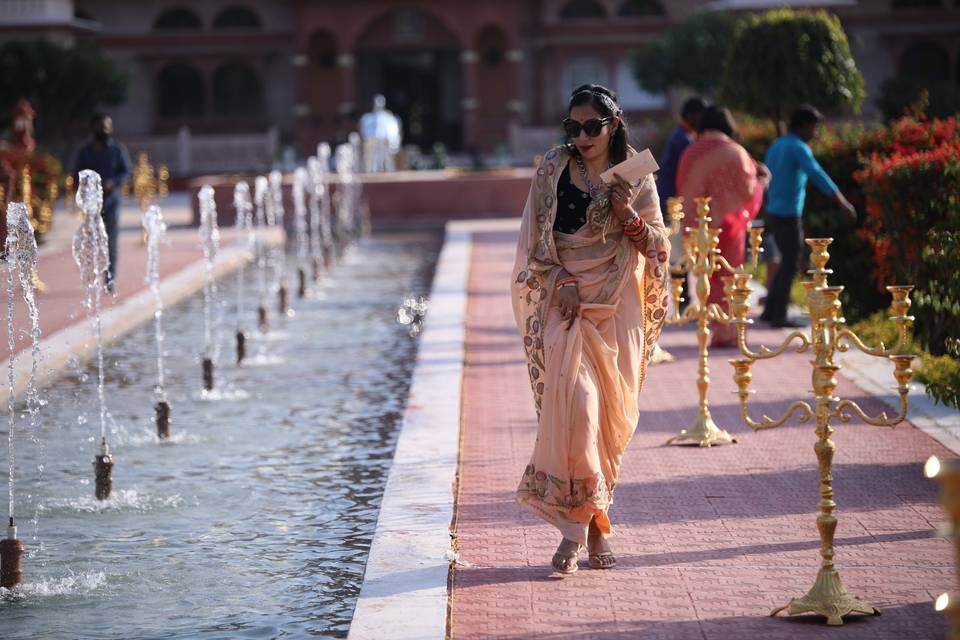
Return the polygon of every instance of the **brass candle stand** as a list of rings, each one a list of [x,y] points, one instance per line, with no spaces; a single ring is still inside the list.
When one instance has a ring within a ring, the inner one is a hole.
[[[742,266],[735,268],[721,255],[718,248],[720,229],[710,227],[710,197],[697,198],[697,226],[693,229],[687,228],[687,234],[683,239],[683,255],[671,269],[671,274],[692,273],[696,280],[697,302],[686,307],[682,315],[679,310],[682,299],[683,282],[681,277],[671,277],[671,292],[674,303],[672,316],[666,319],[667,324],[681,325],[696,321],[699,362],[697,385],[699,393],[698,413],[692,425],[667,441],[667,445],[688,440],[698,443],[700,447],[709,447],[716,443],[737,442],[735,438],[715,424],[709,411],[708,392],[710,380],[708,358],[709,354],[710,322],[729,324],[731,316],[715,303],[708,302],[711,290],[710,277],[720,269],[733,274],[723,277],[725,291],[729,292],[733,285],[734,274],[749,280],[749,273]],[[684,215],[682,198],[670,198],[666,204],[671,224],[670,235],[680,233]],[[749,239],[751,250],[751,268],[755,270],[761,250],[762,230],[751,228]]]
[[[875,347],[866,346],[853,331],[845,327],[840,298],[843,286],[829,286],[827,280],[832,271],[825,267],[830,257],[827,249],[832,239],[806,239],[812,250],[812,279],[803,283],[807,292],[811,326],[809,335],[802,330],[792,331],[777,349],[760,347],[758,352],[751,351],[747,345],[746,329],[753,321],[747,318],[751,288],[746,274],[736,274],[730,297],[731,323],[737,327],[738,347],[743,357],[732,359],[743,421],[755,431],[782,426],[794,413],[803,424],[815,418],[817,441],[814,447],[819,466],[819,515],[816,522],[820,537],[822,562],[815,583],[808,593],[772,611],[772,617],[785,610],[791,615],[811,612],[826,616],[828,625],[841,625],[843,616],[851,613],[880,614],[879,609],[846,593],[834,563],[834,536],[838,521],[835,514],[832,467],[836,446],[830,437],[833,432],[832,419],[848,422],[855,415],[870,425],[892,427],[905,419],[908,406],[908,384],[912,374],[910,367],[913,355],[902,354],[912,316],[907,315],[911,303],[909,297],[912,286],[887,286],[893,297],[891,308],[900,333],[897,344],[888,350],[882,343]],[[815,396],[813,406],[804,401],[794,401],[776,421],[765,415],[756,422],[748,416],[747,400],[750,395],[751,367],[756,361],[775,358],[787,351],[796,340],[795,352],[812,351],[812,384]],[[872,356],[885,358],[893,362],[899,400],[898,413],[891,417],[885,411],[874,417],[868,415],[853,401],[835,396],[839,366],[835,361],[836,352],[846,352],[851,345]]]
[[[169,171],[167,167],[161,164],[155,168],[150,162],[147,152],[140,152],[136,163],[132,171],[131,180],[131,186],[133,194],[139,205],[141,210],[145,211],[152,204],[157,204],[166,197],[168,190]]]
[[[939,529],[938,533],[952,541],[955,552],[956,571],[960,577],[960,461],[956,460],[942,461],[934,455],[925,462],[924,473],[926,477],[936,480],[941,486],[941,502],[948,517],[948,522]],[[951,619],[951,628],[948,638],[952,640],[960,640],[960,596],[955,593],[945,592],[936,599],[935,609],[946,614]]]

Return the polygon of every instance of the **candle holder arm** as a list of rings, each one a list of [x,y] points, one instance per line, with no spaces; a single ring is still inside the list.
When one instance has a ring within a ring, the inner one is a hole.
[[[872,347],[864,343],[852,330],[845,328],[839,331],[836,338],[838,350],[842,352],[848,351],[850,345],[871,356],[884,357],[895,354],[903,350],[907,341],[906,334],[906,326],[901,326],[896,344],[892,347],[887,349],[882,341],[876,347]],[[848,341],[845,343],[841,341]]]
[[[891,418],[885,410],[875,417],[868,416],[861,407],[855,402],[851,400],[840,400],[831,415],[835,416],[845,423],[849,422],[854,416],[858,417],[866,423],[873,426],[886,427],[893,427],[904,420],[906,418],[908,406],[907,393],[900,393],[899,408],[897,415]]]
[[[796,413],[798,422],[803,423],[807,423],[813,416],[813,410],[807,402],[803,401],[796,401],[790,404],[782,416],[776,420],[772,419],[766,415],[762,415],[760,421],[754,421],[748,414],[747,399],[741,396],[741,414],[744,421],[750,428],[756,431],[779,427],[784,424]]]
[[[758,352],[754,352],[749,349],[746,339],[746,322],[734,320],[731,322],[737,325],[737,330],[738,346],[742,354],[752,360],[757,360],[773,358],[780,355],[790,348],[790,343],[796,339],[799,339],[799,343],[795,348],[796,353],[802,353],[808,349],[812,343],[803,331],[799,330],[794,331],[789,334],[778,348],[772,350],[764,345],[761,345]]]

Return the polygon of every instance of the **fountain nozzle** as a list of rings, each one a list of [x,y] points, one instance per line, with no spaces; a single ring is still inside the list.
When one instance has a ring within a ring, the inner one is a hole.
[[[298,292],[298,296],[301,300],[306,297],[307,289],[307,275],[306,270],[302,266],[298,271],[299,281]]]
[[[203,382],[204,388],[208,393],[214,389],[214,367],[212,359],[208,357],[203,359],[202,364]]]
[[[6,539],[0,541],[0,587],[11,589],[20,583],[22,578],[22,558],[26,547],[17,537],[17,528],[13,517],[10,516]]]
[[[166,439],[170,437],[171,409],[169,403],[161,399],[155,406],[157,431],[159,439]]]
[[[288,300],[288,292],[285,285],[281,285],[278,290],[278,311],[281,316],[288,316],[292,315]]]
[[[236,333],[236,342],[237,364],[238,365],[242,364],[246,357],[246,335],[242,329],[238,329]]]
[[[95,494],[97,499],[103,501],[108,499],[112,490],[112,471],[114,464],[114,460],[112,456],[109,452],[109,448],[104,436],[101,443],[101,451],[99,455],[95,456],[94,464],[95,470]]]
[[[261,333],[267,333],[269,330],[269,324],[268,313],[267,309],[265,305],[261,304],[258,308],[258,327]]]

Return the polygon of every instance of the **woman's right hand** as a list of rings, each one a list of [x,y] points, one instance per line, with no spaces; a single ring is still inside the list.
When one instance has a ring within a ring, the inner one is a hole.
[[[579,312],[580,302],[579,294],[576,286],[563,286],[557,291],[558,305],[560,310],[561,318],[568,321],[568,329],[571,327]]]

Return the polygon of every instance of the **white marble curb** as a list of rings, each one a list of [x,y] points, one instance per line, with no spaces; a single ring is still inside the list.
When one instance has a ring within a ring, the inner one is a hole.
[[[350,640],[415,639],[443,640],[446,633],[449,565],[453,554],[450,529],[454,510],[454,485],[458,462],[465,332],[466,292],[472,241],[467,226],[447,224],[445,242],[438,261],[407,404],[366,567],[349,634]]]
[[[68,367],[72,357],[80,363],[88,362],[95,354],[92,322],[83,314],[81,301],[77,300],[78,318],[77,322],[48,336],[43,336],[36,383],[38,388],[46,387],[56,381]],[[141,324],[153,318],[156,306],[153,293],[146,288],[121,303],[104,311],[101,318],[103,344],[107,345],[118,340],[135,329]],[[169,309],[195,293],[203,287],[205,268],[202,261],[198,261],[161,280],[160,291],[165,308]],[[244,247],[231,246],[222,250],[214,266],[214,278],[220,279],[236,271],[241,265],[252,260],[252,253]],[[32,366],[29,348],[14,355],[14,398],[20,398],[26,390]],[[272,247],[284,242],[282,232],[262,236],[264,242]],[[5,384],[0,389],[0,406],[6,406],[9,390]],[[0,371],[6,372],[9,365],[9,358],[0,363]],[[109,300],[109,294],[105,294],[104,300]]]

